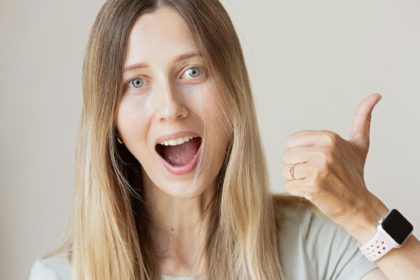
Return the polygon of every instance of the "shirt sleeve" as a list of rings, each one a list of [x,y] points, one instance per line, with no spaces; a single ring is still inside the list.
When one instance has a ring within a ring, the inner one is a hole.
[[[65,257],[66,256],[56,256],[58,257],[53,257],[45,259],[40,259],[35,261],[30,271],[29,280],[71,280],[71,271],[70,266]]]
[[[357,241],[342,228],[326,216],[320,213],[307,209],[304,218],[303,223],[301,227],[305,253],[313,265],[315,272],[319,279],[353,280],[360,279],[369,272],[377,268],[376,263],[372,262],[365,258],[363,254],[359,250]]]
[[[54,271],[53,271],[44,265],[40,260],[36,260],[32,267],[29,278],[29,280],[56,280],[55,274]]]

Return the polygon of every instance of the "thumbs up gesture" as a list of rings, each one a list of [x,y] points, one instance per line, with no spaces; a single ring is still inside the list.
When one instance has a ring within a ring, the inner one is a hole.
[[[318,131],[312,130],[300,131],[289,136],[287,140],[287,149],[283,158],[284,165],[283,176],[286,181],[286,189],[290,194],[304,197],[310,201],[335,222],[343,227],[361,243],[368,240],[375,233],[377,221],[386,214],[388,209],[378,198],[368,191],[364,178],[364,168],[369,148],[371,117],[374,106],[379,102],[382,96],[378,94],[372,94],[364,99],[357,108],[349,141],[344,139],[334,132],[322,130]]]

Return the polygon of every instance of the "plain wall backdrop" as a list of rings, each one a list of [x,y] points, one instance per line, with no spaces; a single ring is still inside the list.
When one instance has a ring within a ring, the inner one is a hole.
[[[420,236],[419,186],[420,154],[420,30],[420,2],[415,0],[389,1],[384,0],[362,1],[278,1],[224,0],[223,3],[231,16],[241,40],[253,88],[259,123],[268,165],[272,188],[276,193],[285,191],[281,171],[286,139],[289,135],[300,130],[315,129],[332,130],[348,140],[356,107],[363,98],[378,91],[383,97],[373,112],[370,149],[365,169],[365,177],[368,188],[385,202],[389,208],[397,208],[414,224],[416,237]],[[82,62],[90,28],[103,1],[80,1],[47,0],[31,1],[0,1],[0,71],[1,113],[0,164],[0,279],[25,279],[34,261],[56,245],[65,230],[71,214],[74,178],[74,157],[76,134],[82,106],[81,76]]]

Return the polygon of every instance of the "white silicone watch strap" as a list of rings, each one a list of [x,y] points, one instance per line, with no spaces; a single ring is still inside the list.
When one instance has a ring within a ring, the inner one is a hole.
[[[394,248],[399,247],[399,244],[394,241],[382,228],[380,224],[377,225],[377,231],[375,235],[369,242],[362,246],[359,246],[359,248],[364,255],[365,255],[367,259],[374,262],[378,260],[387,253]]]

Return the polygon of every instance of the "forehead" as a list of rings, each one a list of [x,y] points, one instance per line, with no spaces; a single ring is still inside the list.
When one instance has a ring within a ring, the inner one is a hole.
[[[172,59],[178,55],[187,52],[196,50],[192,35],[186,23],[176,10],[170,7],[165,6],[159,8],[152,13],[147,13],[142,15],[136,20],[131,29],[129,35],[125,65],[136,63],[155,63],[164,62]]]

